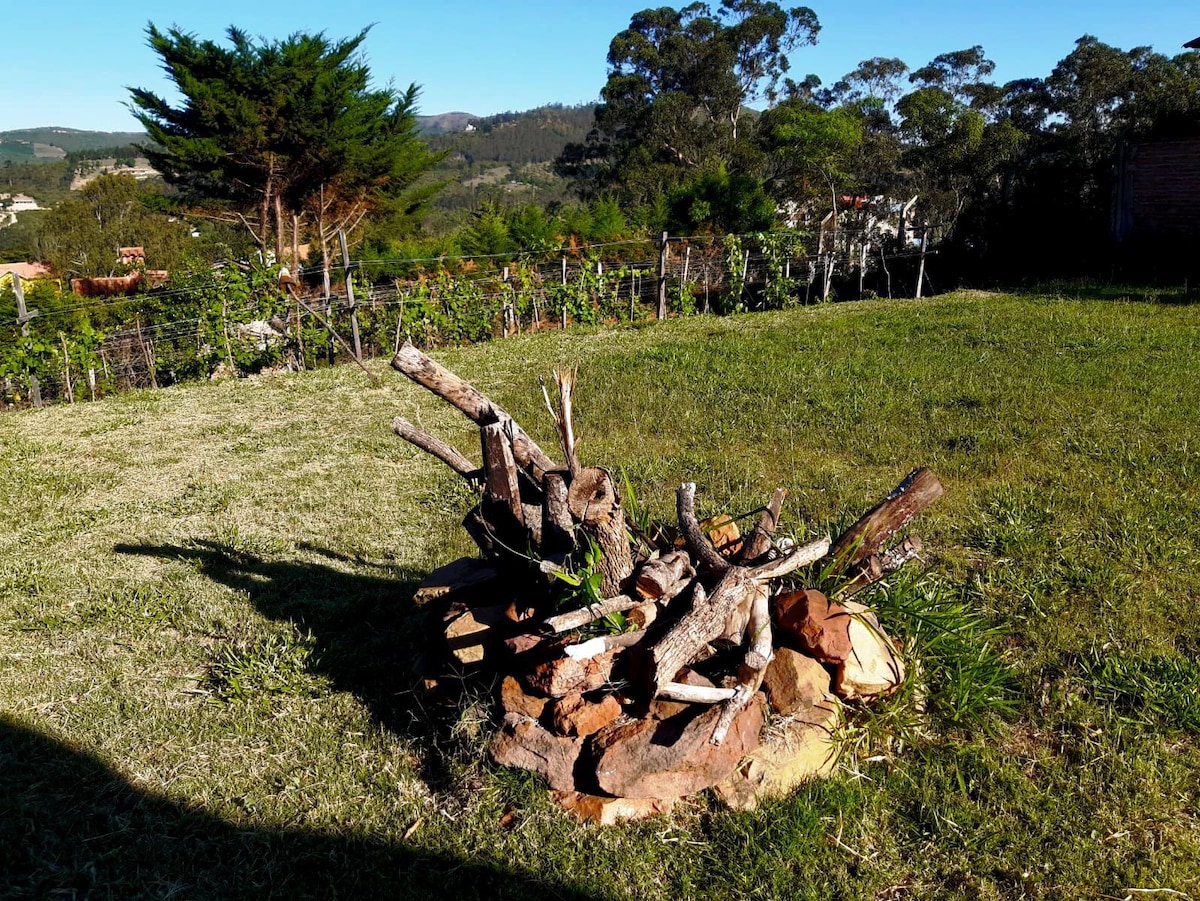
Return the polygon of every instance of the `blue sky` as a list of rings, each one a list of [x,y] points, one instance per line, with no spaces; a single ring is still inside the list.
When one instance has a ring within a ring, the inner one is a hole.
[[[594,100],[605,79],[607,42],[628,23],[631,13],[656,3],[643,0],[526,0],[519,2],[468,0],[344,0],[334,3],[305,0],[206,0],[202,3],[119,4],[105,0],[56,0],[46,6],[26,0],[4,0],[0,29],[0,130],[49,125],[108,130],[134,129],[137,125],[124,107],[127,85],[168,91],[167,81],[145,43],[144,24],[176,25],[205,37],[219,37],[230,23],[259,36],[278,37],[294,31],[322,31],[339,38],[375,22],[364,49],[378,81],[422,85],[421,113],[463,110],[480,115],[525,109],[547,102],[579,103]],[[981,43],[997,65],[995,80],[1045,75],[1085,32],[1124,49],[1147,44],[1172,56],[1184,41],[1200,36],[1200,9],[1194,0],[1158,0],[1134,4],[1114,0],[968,3],[931,0],[832,2],[810,1],[823,26],[819,44],[793,53],[792,75],[814,72],[829,84],[869,56],[899,56],[915,68],[939,53]]]

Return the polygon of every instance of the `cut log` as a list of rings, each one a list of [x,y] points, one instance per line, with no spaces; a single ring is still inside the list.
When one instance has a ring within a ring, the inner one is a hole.
[[[417,427],[403,417],[396,417],[391,426],[395,434],[440,460],[460,475],[469,480],[476,481],[481,477],[480,469],[455,448]]]
[[[944,488],[929,468],[921,468],[911,473],[883,500],[862,517],[836,540],[830,553],[839,569],[845,570],[859,561],[878,553],[889,538],[907,526],[917,514],[927,508],[943,495]]]
[[[424,354],[410,343],[406,343],[391,360],[392,367],[456,407],[475,423],[482,426],[495,422],[512,422],[513,453],[517,463],[528,470],[539,484],[545,472],[558,468],[548,456],[520,427],[505,411],[468,383]]]
[[[633,561],[629,538],[621,508],[618,503],[612,510],[612,517],[607,521],[587,528],[602,554],[597,565],[601,575],[600,592],[605,595],[613,595],[624,590],[626,581],[633,571]]]
[[[638,594],[645,599],[669,599],[680,593],[695,576],[695,570],[687,553],[683,551],[672,551],[643,565],[638,574],[635,587]]]
[[[786,497],[786,490],[782,487],[776,489],[761,516],[745,545],[742,556],[743,562],[750,564],[756,563],[771,550],[771,541],[776,531],[783,502]]]
[[[607,471],[598,467],[590,467],[581,471],[571,482],[568,493],[568,506],[575,519],[588,525],[595,525],[609,522],[613,517],[618,504],[612,479]]]

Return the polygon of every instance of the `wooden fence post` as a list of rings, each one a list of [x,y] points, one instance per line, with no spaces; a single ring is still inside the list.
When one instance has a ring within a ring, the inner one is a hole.
[[[919,267],[916,286],[915,298],[919,300],[922,296],[922,289],[924,277],[929,228],[926,224],[922,229],[921,234],[921,246],[919,262]]]
[[[327,328],[329,333],[329,339],[327,351],[328,364],[333,366],[336,351],[334,334],[332,326],[332,303],[329,262],[327,253],[323,265],[323,292],[324,310]]]
[[[567,315],[566,292],[564,289],[561,303],[561,327],[564,331],[567,326]],[[561,277],[561,283],[565,290],[567,284],[567,259],[565,255],[562,256]]]
[[[338,234],[345,278],[345,287],[351,322],[351,332],[355,358],[360,363],[362,359],[360,336],[353,286],[352,272],[346,235],[343,229],[339,229]]]
[[[669,241],[668,232],[664,231],[661,236],[658,278],[658,296],[657,319],[662,320],[667,317],[667,268]]]
[[[60,338],[63,356],[65,386],[69,403],[73,404],[75,401],[70,368],[68,349],[64,333],[60,332]]]
[[[19,275],[13,272],[13,287],[17,302],[18,312],[17,322],[21,327],[22,338],[26,340],[30,337],[29,322],[39,314],[38,310],[26,310],[22,281]],[[30,390],[30,397],[35,407],[41,408],[43,405],[38,378],[32,367],[27,365],[27,372]]]

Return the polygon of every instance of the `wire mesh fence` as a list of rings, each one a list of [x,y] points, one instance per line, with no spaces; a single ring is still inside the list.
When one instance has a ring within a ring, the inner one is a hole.
[[[928,278],[923,245],[898,249],[888,236],[861,229],[846,228],[816,236],[798,232],[734,236],[697,236],[621,242],[564,250],[422,260],[361,259],[325,270],[304,270],[290,294],[277,279],[260,282],[256,294],[232,300],[219,272],[207,283],[161,289],[146,296],[161,308],[185,310],[193,297],[195,318],[168,318],[138,311],[133,324],[111,330],[81,354],[60,331],[62,349],[45,351],[23,371],[10,371],[0,387],[6,407],[25,405],[34,397],[30,376],[36,374],[43,402],[90,400],[116,391],[163,387],[192,379],[257,372],[265,368],[303,369],[350,359],[392,355],[405,340],[425,347],[493,340],[580,324],[635,322],[656,317],[761,311],[832,300],[891,295],[897,286]],[[62,306],[47,316],[75,317],[132,306],[137,299],[109,298],[98,302]]]

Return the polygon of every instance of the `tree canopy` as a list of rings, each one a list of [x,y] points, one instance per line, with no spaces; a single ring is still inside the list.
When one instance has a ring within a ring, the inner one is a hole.
[[[293,243],[303,223],[324,248],[337,227],[353,228],[371,210],[409,217],[427,200],[430,190],[417,188],[417,180],[436,160],[417,134],[415,116],[418,89],[414,84],[404,91],[371,87],[370,70],[357,53],[369,30],[335,42],[322,34],[295,33],[281,40],[254,39],[235,27],[227,29],[228,46],[173,28],[163,32],[151,23],[147,29],[148,41],[184,100],[178,107],[147,89],[131,89],[132,108],[153,143],[144,148],[156,168],[189,199],[222,208],[245,223],[264,252],[274,243],[275,254],[282,258],[287,224],[291,225]]]
[[[564,158],[567,169],[586,176],[593,192],[617,188],[627,200],[644,202],[695,179],[697,172],[710,171],[706,190],[722,180],[718,173],[724,169],[746,171],[738,157],[754,149],[741,125],[747,104],[763,99],[773,101],[789,68],[788,54],[798,46],[814,43],[820,27],[815,13],[807,7],[785,9],[776,3],[759,0],[724,0],[715,12],[708,4],[697,2],[678,10],[668,7],[644,10],[632,16],[629,27],[612,38],[608,56],[609,75],[596,110],[595,128],[585,146],[571,148]]]

